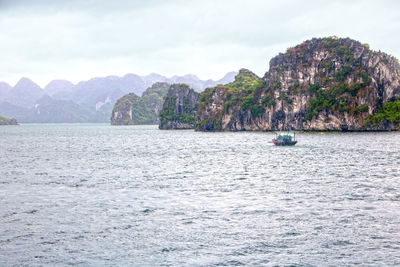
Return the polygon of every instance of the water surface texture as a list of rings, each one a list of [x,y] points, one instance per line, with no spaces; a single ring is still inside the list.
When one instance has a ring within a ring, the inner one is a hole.
[[[0,265],[131,265],[214,265],[345,266],[361,264],[365,266],[400,265],[400,133],[304,133],[298,135],[299,143],[294,147],[276,147],[271,144],[273,133],[206,133],[190,131],[161,131],[154,126],[113,127],[102,124],[28,125],[0,127]]]

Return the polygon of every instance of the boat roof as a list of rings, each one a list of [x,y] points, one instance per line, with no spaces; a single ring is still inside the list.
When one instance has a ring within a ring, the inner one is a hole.
[[[292,131],[288,130],[290,131],[276,131],[274,132],[275,134],[283,136],[286,135],[294,136],[295,132],[296,131]]]

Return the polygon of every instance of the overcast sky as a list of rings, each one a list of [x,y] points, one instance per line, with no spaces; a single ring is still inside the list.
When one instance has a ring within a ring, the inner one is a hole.
[[[23,76],[31,78],[40,85],[44,86],[53,79],[65,79],[76,82],[98,76],[116,75],[121,76],[127,73],[134,73],[144,75],[154,72],[168,76],[192,73],[203,79],[219,79],[227,72],[246,67],[262,77],[268,69],[269,59],[290,47],[313,37],[323,37],[335,35],[339,37],[350,37],[365,43],[369,43],[372,49],[386,52],[400,58],[400,1],[378,1],[374,0],[358,1],[295,1],[235,0],[161,1],[156,0],[130,1],[106,0],[102,1],[0,0],[0,79],[13,85]]]

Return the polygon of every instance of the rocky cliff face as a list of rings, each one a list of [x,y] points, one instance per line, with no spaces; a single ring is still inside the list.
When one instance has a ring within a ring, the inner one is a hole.
[[[111,117],[111,125],[125,125],[148,124],[159,124],[158,116],[163,104],[163,98],[166,94],[170,86],[168,83],[159,82],[154,84],[145,91],[141,98],[133,93],[124,96],[118,100],[113,109]]]
[[[138,106],[139,104],[139,96],[135,95],[134,93],[130,93],[119,99],[118,100],[113,109],[111,117],[111,125],[131,125],[135,124],[134,118],[132,113],[133,111],[133,107]]]
[[[270,69],[261,80],[248,70],[241,70],[233,83],[208,89],[202,94],[197,119],[197,129],[206,131],[211,130],[311,130],[382,130],[399,129],[400,115],[396,115],[396,110],[400,105],[396,100],[400,100],[400,66],[397,59],[384,53],[373,51],[366,45],[354,40],[331,37],[320,39],[313,39],[305,42],[293,48],[289,48],[286,53],[278,55],[270,61]]]
[[[235,79],[235,81],[226,85],[220,85],[216,87],[207,89],[200,95],[200,99],[198,105],[199,110],[196,119],[196,128],[203,131],[226,130],[244,130],[252,128],[255,122],[252,118],[253,114],[255,118],[261,111],[255,104],[257,100],[255,96],[251,95],[247,96],[248,93],[252,93],[254,91],[259,91],[263,88],[264,82],[252,72],[245,69],[241,69]]]
[[[160,113],[160,120],[159,129],[193,129],[195,126],[195,117],[197,110],[197,104],[199,100],[199,94],[185,84],[173,84],[170,88],[165,98],[162,110]]]

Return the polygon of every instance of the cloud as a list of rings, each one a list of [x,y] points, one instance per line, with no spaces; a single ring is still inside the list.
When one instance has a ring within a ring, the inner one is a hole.
[[[116,74],[121,75],[130,72],[141,74],[155,72],[167,75],[194,73],[204,79],[221,77],[224,73],[243,67],[249,68],[261,76],[268,70],[268,61],[278,53],[307,39],[334,35],[353,38],[370,44],[373,49],[384,51],[400,57],[398,30],[400,28],[399,1],[301,1],[240,1],[234,0],[204,1],[78,1],[30,1],[24,0],[0,1],[0,48],[2,52],[0,56],[0,79],[13,83],[23,76],[31,77],[42,85],[55,78],[65,78],[75,82],[97,76]]]

